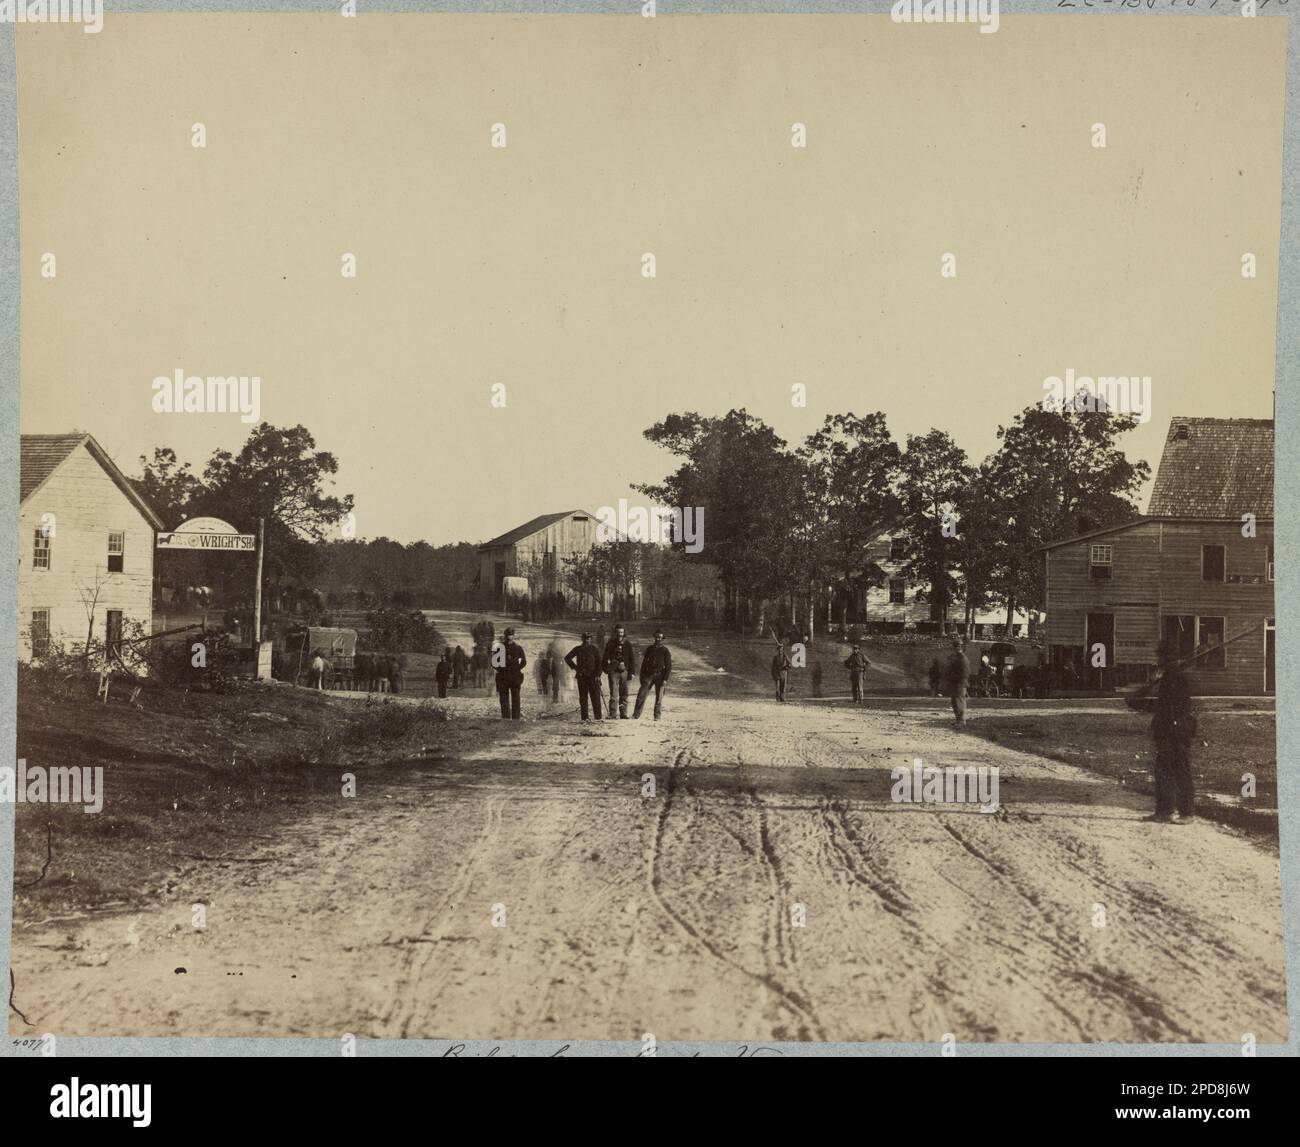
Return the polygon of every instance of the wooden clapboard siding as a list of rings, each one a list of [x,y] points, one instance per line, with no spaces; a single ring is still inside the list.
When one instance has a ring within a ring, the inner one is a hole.
[[[83,646],[88,630],[87,604],[82,599],[93,595],[97,582],[100,590],[94,605],[94,637],[104,639],[107,610],[121,610],[125,620],[136,620],[149,630],[152,620],[152,584],[155,537],[153,527],[87,446],[79,444],[20,507],[19,556],[19,657],[25,660],[31,657],[30,628],[33,610],[49,609],[51,641]],[[33,569],[34,536],[47,514],[54,515],[50,570]],[[108,536],[113,530],[125,534],[123,572],[108,573]]]
[[[1115,614],[1115,663],[1122,665],[1152,665],[1162,632],[1162,616],[1224,617],[1225,640],[1254,627],[1261,627],[1258,634],[1228,644],[1224,651],[1226,666],[1221,669],[1198,666],[1190,670],[1193,688],[1199,693],[1248,694],[1264,692],[1265,640],[1262,625],[1274,612],[1273,584],[1267,580],[1268,555],[1273,536],[1272,521],[1257,523],[1255,538],[1242,537],[1242,522],[1146,519],[1116,530],[1071,540],[1047,550],[1047,639],[1049,644],[1083,648],[1086,641],[1086,618],[1090,611]],[[1227,576],[1253,580],[1207,581],[1202,578],[1202,546],[1209,544],[1225,545]],[[1091,545],[1111,545],[1113,552],[1113,576],[1109,580],[1089,577]]]
[[[559,590],[571,596],[572,590],[567,581],[566,559],[589,552],[597,544],[599,519],[585,510],[573,510],[562,514],[546,515],[480,547],[480,590],[485,599],[495,601],[497,590],[496,563],[504,563],[504,576],[529,576],[536,564],[543,567],[543,577],[530,581],[530,589],[535,593],[550,593]],[[580,608],[609,609],[612,605],[612,590],[607,589],[604,601],[584,597]],[[635,591],[639,599],[640,591],[637,585]]]

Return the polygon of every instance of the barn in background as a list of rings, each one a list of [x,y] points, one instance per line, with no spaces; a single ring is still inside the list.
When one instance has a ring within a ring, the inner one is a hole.
[[[1072,673],[1086,687],[1109,688],[1148,678],[1155,666],[1157,645],[1164,639],[1185,659],[1194,692],[1205,694],[1248,695],[1274,692],[1274,573],[1273,528],[1274,428],[1272,420],[1176,417],[1172,419],[1146,516],[1045,546],[1047,631],[1052,661],[1068,680]]]
[[[121,642],[127,622],[138,622],[146,633],[151,631],[155,532],[165,525],[91,435],[80,433],[20,436],[20,498],[18,654],[21,661],[40,660],[53,644],[84,649],[88,634],[108,647]]]
[[[641,608],[640,584],[632,585],[631,601],[622,601],[614,586],[603,586],[596,592],[581,592],[569,579],[566,559],[589,553],[598,542],[599,518],[585,510],[576,509],[540,516],[479,546],[479,593],[484,604],[496,608],[501,607],[505,578],[525,578],[534,599],[544,594],[564,593],[570,609],[605,612],[619,607],[633,614]]]

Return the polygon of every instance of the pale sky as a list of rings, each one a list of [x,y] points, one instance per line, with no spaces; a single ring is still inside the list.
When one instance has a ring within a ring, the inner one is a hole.
[[[356,494],[359,535],[480,541],[544,512],[609,505],[669,471],[672,460],[640,435],[670,411],[747,408],[796,443],[832,412],[884,410],[896,437],[945,428],[979,461],[1017,411],[1041,399],[1048,375],[1151,375],[1154,416],[1128,441],[1154,468],[1171,415],[1272,416],[1285,21],[1003,16],[996,35],[969,26],[895,25],[886,16],[392,15],[111,14],[98,36],[60,25],[18,27],[22,268],[22,429],[29,432],[90,431],[130,474],[139,455],[168,444],[199,468],[214,448],[238,449],[249,429],[233,414],[154,414],[151,381],[161,374],[260,375],[262,418],[283,426],[301,422],[342,462],[336,490]],[[807,409],[790,406],[794,382],[808,386]],[[1258,278],[1241,277],[1244,252],[1258,256]],[[339,274],[343,252],[357,255],[357,278]],[[944,253],[957,255],[957,278],[939,276]],[[492,384],[507,384],[507,407],[490,406]],[[793,123],[806,124],[807,148],[791,147]],[[57,278],[41,277],[43,253],[56,254]],[[207,148],[191,147],[193,123],[205,124]],[[655,254],[657,277],[642,278],[642,253]],[[490,146],[495,123],[506,125],[506,148]],[[1093,124],[1105,124],[1106,148],[1093,148]]]

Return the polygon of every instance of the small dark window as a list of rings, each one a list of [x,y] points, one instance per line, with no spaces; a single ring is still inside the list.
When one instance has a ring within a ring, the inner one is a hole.
[[[124,564],[124,546],[125,536],[123,531],[113,531],[108,534],[108,553],[107,568],[109,572],[123,572]]]
[[[889,583],[889,596],[890,604],[905,604],[906,581],[903,579],[891,579]]]
[[[1202,546],[1202,579],[1208,581],[1225,581],[1226,571],[1226,546],[1219,544]]]
[[[890,545],[889,556],[891,560],[900,560],[906,557],[906,539],[901,536],[896,536],[890,538]]]
[[[48,656],[50,645],[50,636],[49,613],[48,609],[33,610],[31,621],[31,647],[33,660],[41,660]]]
[[[1224,633],[1225,621],[1223,617],[1198,617],[1197,648],[1198,654],[1197,667],[1210,669],[1226,667],[1226,654],[1224,646]]]

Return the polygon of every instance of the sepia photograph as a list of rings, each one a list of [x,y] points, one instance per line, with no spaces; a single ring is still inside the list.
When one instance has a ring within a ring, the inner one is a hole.
[[[1296,842],[1280,829],[1274,466],[1296,468],[1295,441],[1275,440],[1289,21],[1285,9],[1221,14],[1153,4],[880,3],[854,11],[679,10],[650,2],[564,10],[379,12],[353,0],[305,11],[106,11],[96,2],[19,3],[9,12],[16,63],[16,338],[10,567],[17,612],[4,701],[17,733],[0,785],[13,825],[8,1042],[37,1056],[86,1038],[224,1040],[312,1041],[343,1057],[406,1040],[422,1054],[801,1054],[801,1049],[1132,1048],[1245,1057],[1289,1048],[1284,866]]]

